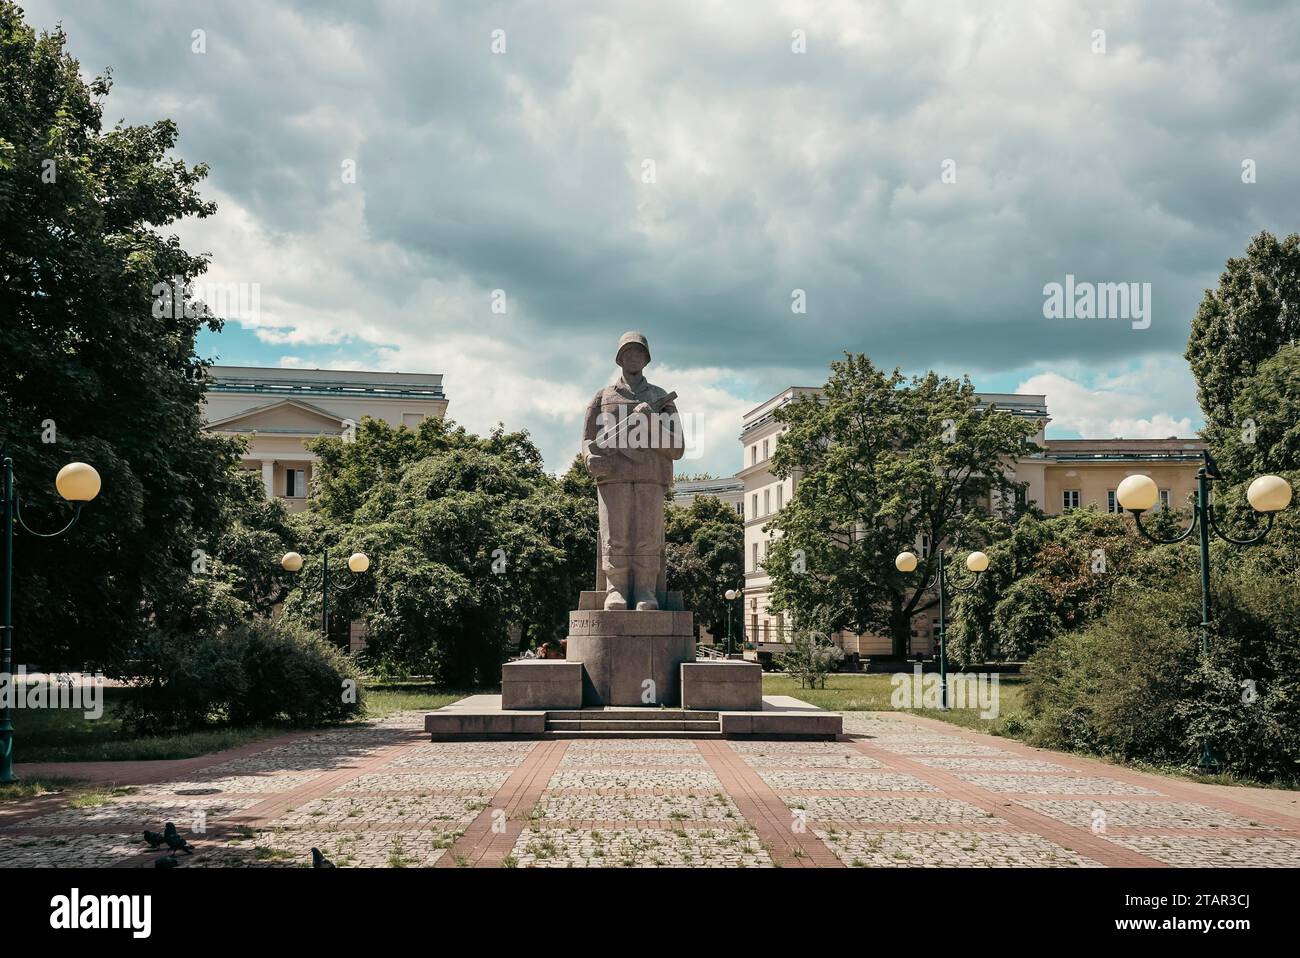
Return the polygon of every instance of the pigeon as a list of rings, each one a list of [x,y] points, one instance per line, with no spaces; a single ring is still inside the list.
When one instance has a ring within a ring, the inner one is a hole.
[[[155,861],[154,867],[163,869],[174,868],[178,867],[179,863],[177,859],[174,855],[167,855],[160,858]]]
[[[168,847],[172,852],[183,851],[187,854],[193,854],[194,849],[192,845],[178,833],[174,823],[167,822],[164,831],[164,840]]]
[[[312,867],[316,869],[332,869],[337,867],[334,863],[323,855],[318,848],[311,848],[312,862]]]
[[[160,847],[165,841],[165,835],[158,833],[146,829],[143,833],[144,838],[150,847],[155,849]]]

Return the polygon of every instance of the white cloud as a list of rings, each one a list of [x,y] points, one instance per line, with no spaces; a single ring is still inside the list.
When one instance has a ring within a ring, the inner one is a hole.
[[[213,166],[202,193],[219,204],[217,217],[179,228],[187,247],[214,253],[210,281],[261,284],[260,338],[283,361],[444,372],[453,416],[471,428],[528,427],[553,468],[562,468],[576,446],[581,408],[612,372],[607,349],[625,328],[642,328],[657,346],[653,380],[682,393],[682,410],[701,414],[704,458],[694,469],[728,473],[737,467],[740,412],[792,382],[817,384],[843,349],[867,351],[880,367],[978,369],[977,383],[1027,370],[1022,390],[1047,392],[1055,429],[1088,436],[1189,434],[1199,419],[1181,352],[1196,301],[1257,229],[1287,230],[1300,220],[1300,130],[1295,89],[1300,9],[1293,4],[1159,1],[1098,11],[1069,0],[896,3],[798,0],[618,2],[603,5],[322,3],[309,18],[283,0],[211,5],[202,16],[210,53],[188,52],[194,13],[180,5],[134,0],[105,5],[29,0],[29,19],[45,29],[61,20],[87,74],[112,64],[117,85],[104,115],[143,124],[167,115],[179,124],[178,155]],[[1085,281],[1151,281],[1156,308],[1152,328],[1044,321],[1041,288],[1070,272]],[[1260,181],[1246,189],[1237,176],[1244,156],[1260,162]],[[494,27],[508,30],[509,53],[493,57],[487,39]],[[508,316],[492,315],[487,296],[500,287],[511,297]],[[807,290],[809,314],[793,318],[789,298],[793,287]],[[1090,52],[1093,28],[1108,30],[1106,54]],[[640,183],[640,163],[654,158],[659,182]],[[357,160],[357,183],[340,182],[342,159]],[[806,30],[808,53],[791,53],[790,32]],[[940,183],[941,162],[956,160],[957,183]],[[1135,342],[1149,358],[1134,365]]]
[[[1085,438],[1191,438],[1196,432],[1192,415],[1170,415],[1170,408],[1186,408],[1182,380],[1187,376],[1173,363],[1146,359],[1131,371],[1112,376],[1080,372],[1075,379],[1052,371],[1034,375],[1018,385],[1016,393],[1046,394],[1051,423],[1049,433],[1058,434],[1063,431]]]

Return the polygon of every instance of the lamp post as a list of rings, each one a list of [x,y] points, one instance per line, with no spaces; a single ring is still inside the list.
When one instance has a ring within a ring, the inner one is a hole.
[[[328,620],[328,607],[330,585],[329,554],[328,548],[324,548],[322,556],[322,573],[319,585],[322,595],[322,635],[327,641],[329,637]],[[370,563],[368,556],[361,552],[355,552],[347,559],[347,567],[355,576],[368,571]],[[303,558],[298,552],[288,552],[281,558],[281,565],[287,572],[298,573],[303,568]],[[356,586],[359,580],[355,579],[347,586],[335,584],[333,587],[336,591],[347,592]]]
[[[1261,476],[1252,481],[1247,492],[1247,499],[1254,510],[1267,516],[1264,529],[1251,538],[1237,539],[1220,530],[1211,501],[1211,482],[1223,479],[1212,456],[1206,449],[1203,453],[1203,464],[1197,471],[1197,489],[1191,522],[1186,530],[1177,536],[1166,539],[1155,536],[1142,525],[1141,514],[1155,506],[1158,496],[1157,485],[1148,475],[1133,475],[1126,477],[1115,491],[1120,507],[1133,514],[1138,531],[1149,540],[1161,544],[1172,544],[1185,540],[1199,530],[1200,575],[1202,617],[1200,627],[1202,656],[1208,655],[1210,647],[1210,579],[1209,546],[1213,535],[1229,543],[1241,546],[1253,545],[1263,540],[1273,526],[1275,513],[1287,508],[1293,496],[1289,482],[1275,475]],[[1198,764],[1203,770],[1212,771],[1218,767],[1208,735],[1203,742]]]
[[[63,528],[55,532],[43,533],[33,530],[22,518],[20,501],[15,491],[13,460],[7,455],[7,440],[0,448],[3,459],[3,555],[4,559],[3,586],[3,639],[0,645],[0,672],[10,680],[11,698],[5,702],[0,720],[0,782],[6,783],[18,781],[13,769],[13,731],[11,701],[16,691],[12,674],[13,538],[16,524],[30,534],[42,538],[54,538],[70,530],[79,518],[82,506],[96,497],[101,489],[101,481],[96,469],[84,463],[76,462],[64,466],[55,477],[56,490],[63,499],[74,504],[73,517]]]
[[[742,597],[742,592],[735,589],[729,589],[724,593],[724,597],[727,601],[727,654],[730,656],[733,652],[732,613],[732,607],[731,603]]]
[[[964,586],[948,577],[945,566],[945,554],[943,549],[937,549],[937,574],[925,587],[926,591],[937,586],[939,618],[938,630],[941,690],[941,709],[946,710],[950,709],[947,679],[946,638],[946,592],[950,589],[958,594],[973,590],[977,577],[988,568],[989,558],[983,551],[973,551],[966,558],[966,568],[976,577]],[[918,557],[910,551],[905,551],[896,556],[895,565],[898,570],[906,574],[917,570]]]

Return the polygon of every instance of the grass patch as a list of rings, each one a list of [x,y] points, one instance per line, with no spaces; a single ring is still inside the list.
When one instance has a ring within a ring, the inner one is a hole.
[[[72,808],[91,808],[101,806],[116,798],[132,794],[138,790],[134,787],[118,787],[109,789],[94,789],[74,794],[67,805]]]
[[[366,682],[363,687],[365,696],[365,719],[370,720],[382,718],[394,712],[405,710],[434,710],[483,690],[448,690],[427,682],[415,680],[383,680]]]
[[[221,727],[161,736],[135,736],[123,721],[124,706],[138,693],[136,689],[112,687],[103,689],[104,711],[100,719],[90,720],[79,709],[46,709],[18,710],[14,712],[16,760],[21,763],[38,762],[165,760],[189,758],[239,746],[281,733],[284,728],[261,726],[234,728]]]
[[[80,786],[85,786],[85,781],[81,779],[62,777],[34,777],[21,779],[16,782],[0,784],[0,803],[25,801],[49,795],[55,795],[73,791]]]
[[[999,711],[997,717],[984,719],[977,709],[895,709],[891,703],[894,688],[891,673],[846,673],[828,675],[825,689],[800,689],[798,680],[780,673],[765,673],[763,677],[763,691],[765,695],[789,695],[819,707],[834,711],[904,711],[990,734],[1012,736],[1019,729],[1024,695],[1025,677],[1017,674],[1003,674],[999,676]]]
[[[21,763],[53,762],[171,760],[190,758],[243,746],[294,730],[286,725],[262,725],[238,728],[215,724],[204,729],[153,736],[134,735],[123,720],[125,707],[139,691],[131,688],[113,687],[104,689],[104,713],[98,720],[88,720],[80,709],[17,710],[14,714],[16,730],[16,756]],[[416,681],[378,681],[365,683],[366,720],[380,719],[396,711],[440,708],[474,692],[441,689],[429,683]]]

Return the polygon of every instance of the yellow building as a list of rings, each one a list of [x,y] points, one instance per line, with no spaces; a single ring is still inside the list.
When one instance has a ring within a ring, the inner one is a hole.
[[[1026,483],[1026,498],[1051,516],[1069,509],[1091,506],[1101,510],[1119,511],[1113,495],[1126,475],[1148,474],[1159,486],[1160,507],[1183,508],[1194,490],[1204,444],[1197,438],[1048,440],[1044,433],[1050,421],[1045,395],[979,393],[981,402],[1033,421],[1038,426],[1032,440],[1045,451],[1017,460],[1014,479]],[[782,614],[768,611],[770,580],[762,565],[774,533],[765,527],[792,496],[798,476],[777,479],[770,470],[770,460],[784,426],[775,418],[778,410],[799,396],[819,393],[817,387],[789,387],[745,414],[741,429],[742,465],[735,478],[742,482],[745,533],[744,634],[747,642],[772,646],[790,638]],[[887,636],[860,636],[842,632],[834,638],[847,652],[863,656],[889,656],[892,644]],[[912,652],[925,655],[934,653],[936,620],[914,620]]]
[[[416,426],[427,417],[443,418],[448,408],[440,374],[432,374],[227,366],[212,366],[203,412],[206,430],[249,440],[242,462],[247,469],[260,471],[267,495],[282,497],[291,511],[304,510],[313,478],[314,455],[305,447],[308,441],[322,435],[344,436],[367,416],[394,425]]]
[[[427,417],[444,417],[447,407],[440,374],[428,374],[230,366],[212,366],[202,412],[206,430],[247,439],[242,466],[261,474],[266,494],[281,498],[291,512],[305,510],[312,486],[315,456],[305,444],[321,435],[345,436],[367,416],[394,425],[416,426]],[[365,623],[336,620],[331,616],[330,638],[353,653],[365,647]]]

